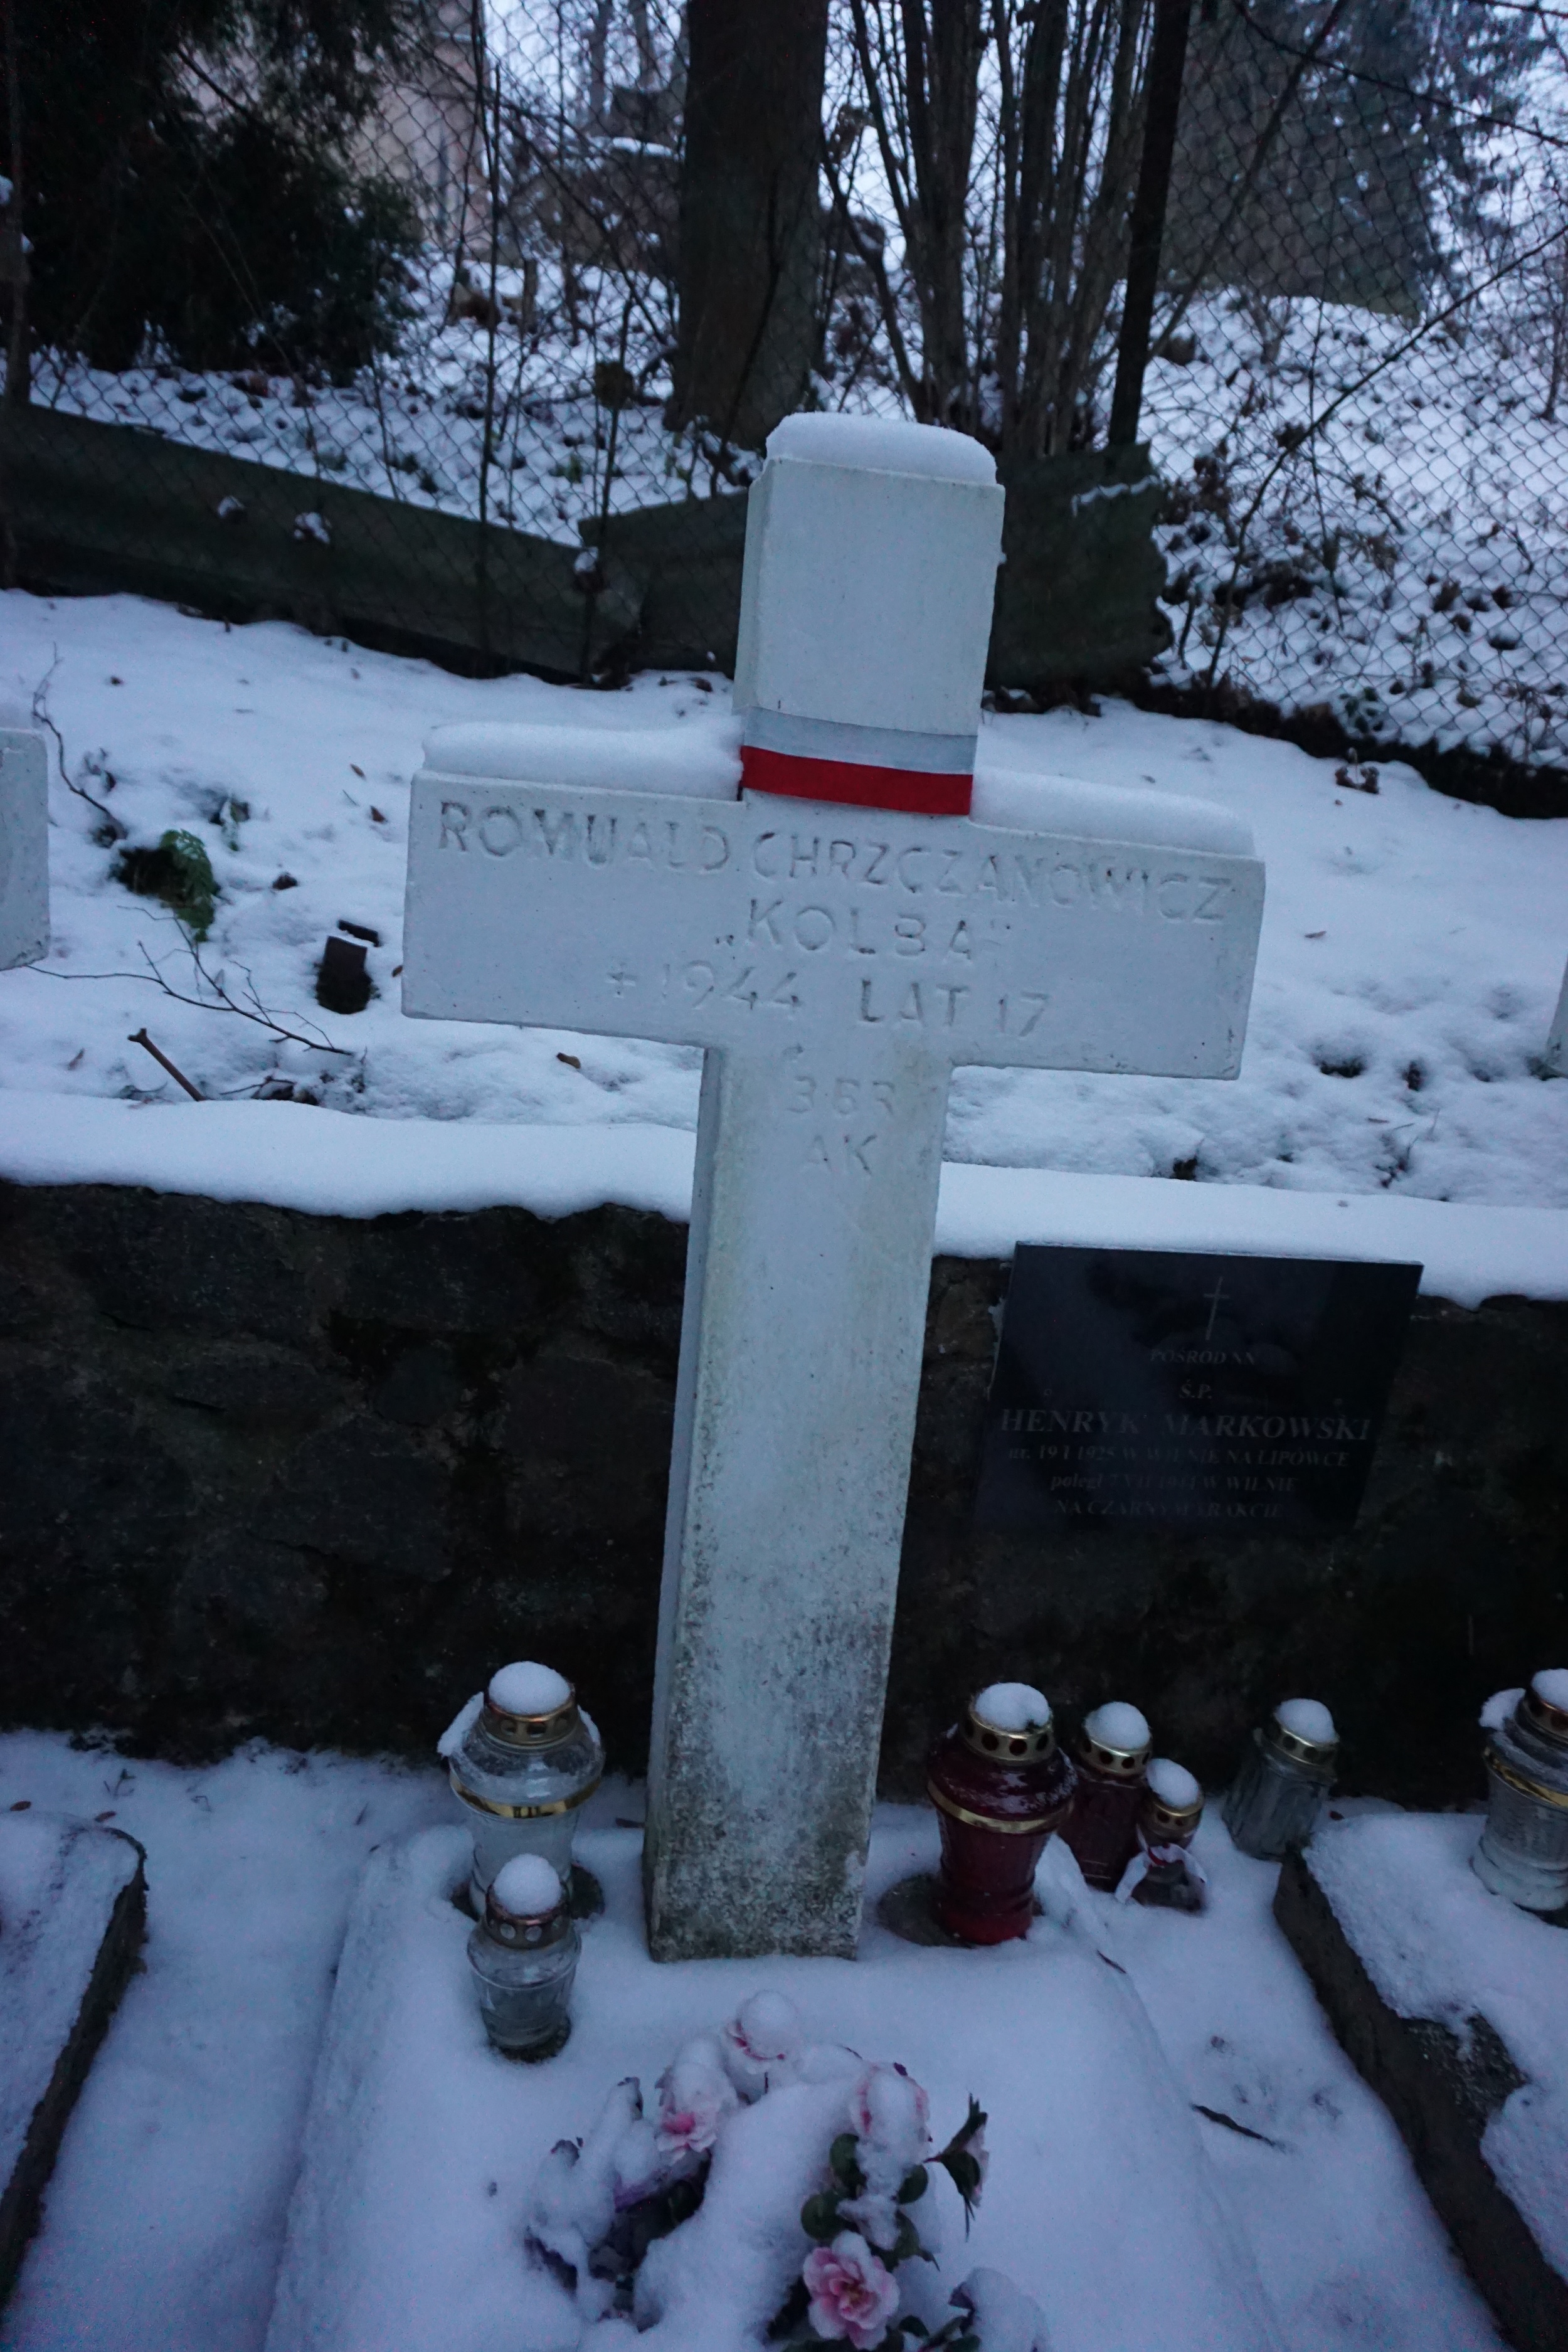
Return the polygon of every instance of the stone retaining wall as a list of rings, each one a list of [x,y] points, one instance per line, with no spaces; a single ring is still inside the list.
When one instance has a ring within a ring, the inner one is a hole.
[[[609,1208],[550,1223],[519,1209],[342,1220],[113,1187],[0,1188],[0,1720],[116,1733],[129,1745],[205,1758],[249,1737],[421,1755],[491,1664],[542,1655],[576,1678],[621,1769],[644,1763],[686,1232],[657,1215]],[[889,1792],[915,1792],[923,1748],[965,1689],[1002,1673],[1038,1681],[1066,1715],[1114,1694],[1144,1706],[1162,1746],[1217,1782],[1251,1720],[1280,1695],[1321,1694],[1342,1720],[1347,1783],[1430,1806],[1479,1794],[1474,1714],[1483,1695],[1563,1657],[1568,1533],[1568,1307],[1496,1299],[1475,1312],[1422,1298],[1359,1527],[1334,1539],[1083,1530],[1056,1539],[972,1532],[968,1514],[1004,1264],[936,1260],[883,1762]]]

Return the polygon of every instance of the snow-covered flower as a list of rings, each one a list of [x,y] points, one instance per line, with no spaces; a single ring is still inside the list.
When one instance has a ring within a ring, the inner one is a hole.
[[[750,1997],[721,2032],[719,2039],[725,2069],[737,2092],[746,2100],[753,2100],[792,2071],[803,2042],[802,2022],[795,2003],[783,1994],[764,1990]]]
[[[953,2292],[950,2299],[955,2308],[971,2315],[987,2352],[1048,2352],[1045,2316],[1037,2303],[1017,2287],[1005,2273],[991,2268],[976,2268]]]
[[[640,2116],[629,2123],[616,2143],[614,2154],[615,2203],[617,2212],[639,2202],[660,2185],[667,2164],[653,2124]]]
[[[892,2194],[868,2191],[856,2198],[839,2200],[837,2209],[840,2217],[854,2225],[872,2245],[883,2251],[890,2251],[897,2243],[900,2210]]]
[[[851,2116],[857,2137],[857,2158],[868,2191],[893,2197],[910,2170],[921,2163],[930,2145],[928,2094],[900,2065],[876,2064],[864,2073],[851,2099]]]
[[[826,2246],[816,2247],[806,2258],[801,2275],[810,2298],[808,2315],[813,2329],[826,2341],[847,2341],[858,2352],[868,2352],[881,2344],[899,2302],[899,2290],[890,2273],[861,2236],[846,2231]]]
[[[558,2140],[538,2170],[525,2203],[523,2221],[526,2239],[564,2265],[579,2283],[587,2275],[591,2253],[608,2236],[616,2211],[630,2200],[622,2193],[628,2178],[645,2165],[656,2175],[662,2168],[649,2126],[641,2118],[641,2088],[636,2077],[626,2077],[613,2089],[585,2141]]]
[[[711,2149],[725,2117],[739,2107],[738,2096],[725,2072],[721,2047],[713,2035],[700,2035],[687,2042],[660,2080],[657,2136],[659,2151],[666,2157],[699,2156]]]

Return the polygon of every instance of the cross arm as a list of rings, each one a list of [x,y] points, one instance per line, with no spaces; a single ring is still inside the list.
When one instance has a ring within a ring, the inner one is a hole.
[[[521,1024],[764,1052],[823,1033],[863,1047],[916,1045],[943,1062],[1226,1077],[1238,1070],[1263,899],[1262,865],[1239,856],[1029,833],[978,824],[745,794],[736,802],[447,777],[426,770],[415,782],[410,839],[403,1008],[424,1017]]]

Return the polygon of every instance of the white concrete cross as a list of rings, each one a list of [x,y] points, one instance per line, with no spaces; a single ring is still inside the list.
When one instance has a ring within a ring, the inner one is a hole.
[[[1554,1016],[1547,1038],[1542,1058],[1547,1069],[1562,1075],[1568,1075],[1568,970],[1566,968]]]
[[[8,725],[0,718],[0,971],[32,961],[44,954],[48,940],[47,814],[47,769],[44,737],[20,725]]]
[[[465,730],[435,739],[412,795],[404,1010],[428,1017],[531,1024],[705,1047],[658,1651],[646,1862],[649,1948],[660,1958],[781,1951],[851,1954],[857,1941],[917,1398],[948,1084],[955,1064],[1226,1076],[1238,1069],[1262,899],[1262,867],[1246,856],[1147,845],[744,791],[739,800],[466,774]],[[857,716],[821,757],[853,757],[859,725],[882,773],[898,745]],[[748,548],[747,596],[768,598],[766,551]],[[551,765],[522,733],[509,770]],[[982,676],[970,651],[971,741]],[[941,606],[941,549],[926,551]]]

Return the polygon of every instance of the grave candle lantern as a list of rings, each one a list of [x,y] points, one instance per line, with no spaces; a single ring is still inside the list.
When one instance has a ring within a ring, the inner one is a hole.
[[[1568,1668],[1538,1673],[1528,1690],[1500,1695],[1511,1707],[1490,1702],[1481,1719],[1491,1736],[1484,1755],[1489,1788],[1488,1823],[1471,1858],[1472,1868],[1489,1889],[1523,1908],[1548,1914],[1568,1907]]]
[[[569,2000],[580,1951],[580,1940],[559,1874],[542,1856],[529,1853],[515,1855],[500,1869],[485,1898],[483,1918],[468,1937],[468,1955],[486,2032],[492,2045],[507,2056],[537,2062],[553,2055],[564,2045],[570,2032]]]
[[[554,1670],[535,1662],[519,1662],[501,1668],[491,1679],[483,1698],[471,1701],[442,1743],[454,1791],[475,1840],[470,1896],[476,1915],[482,1911],[487,1890],[503,1864],[517,1854],[537,1854],[550,1864],[563,1883],[570,1887],[577,1811],[597,1786],[604,1769],[604,1750],[594,1721],[579,1707],[573,1685]]]
[[[1088,1885],[1105,1891],[1114,1891],[1135,1848],[1137,1822],[1152,1743],[1148,1723],[1139,1709],[1123,1702],[1108,1702],[1086,1717],[1076,1750],[1078,1789],[1061,1834],[1075,1855]]]
[[[931,1752],[927,1788],[939,1814],[942,1857],[932,1906],[938,1923],[950,1934],[972,1944],[989,1945],[1026,1935],[1032,1916],[1034,1872],[1047,1839],[1064,1819],[1077,1781],[1073,1767],[1057,1746],[1049,1704],[1036,1688],[1017,1682],[991,1685],[971,1700],[963,1721],[952,1727]]]
[[[1131,1890],[1131,1898],[1143,1906],[1195,1911],[1204,1907],[1203,1876],[1196,1864],[1188,1864],[1187,1854],[1202,1818],[1205,1794],[1192,1773],[1171,1759],[1157,1757],[1150,1762],[1136,1824],[1137,1843],[1144,1861],[1142,1874]]]
[[[1235,1781],[1224,1800],[1223,1817],[1236,1846],[1258,1859],[1276,1860],[1306,1843],[1314,1830],[1332,1780],[1338,1740],[1330,1709],[1313,1699],[1282,1701],[1266,1726],[1256,1729]]]

